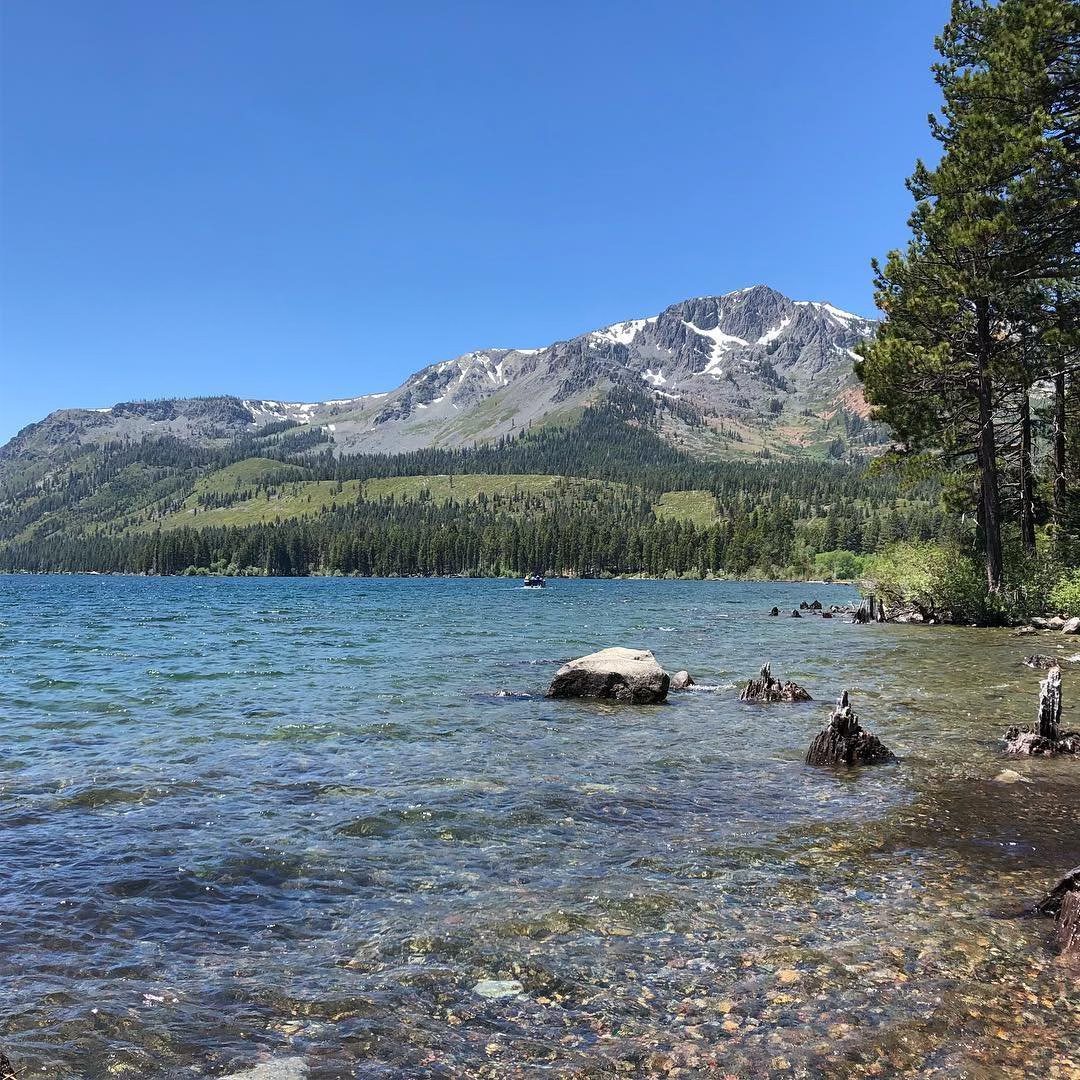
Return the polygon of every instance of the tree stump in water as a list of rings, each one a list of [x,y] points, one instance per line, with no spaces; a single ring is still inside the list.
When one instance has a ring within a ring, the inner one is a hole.
[[[853,622],[860,624],[864,624],[872,622],[886,622],[886,617],[883,603],[870,593],[853,614]]]
[[[813,740],[805,758],[806,763],[812,765],[847,765],[884,763],[895,761],[895,755],[875,736],[862,729],[857,716],[850,707],[848,692],[844,691],[830,716],[828,725]]]
[[[1047,677],[1041,681],[1037,721],[1031,730],[1022,730],[1017,726],[1010,727],[1005,734],[1006,753],[1030,755],[1075,754],[1080,752],[1080,732],[1061,732],[1060,725],[1063,698],[1060,666],[1056,664],[1048,670]]]
[[[1056,932],[1059,946],[1063,955],[1080,956],[1080,865],[1065,875],[1035,909],[1038,913],[1056,916]]]
[[[749,680],[739,697],[740,701],[759,703],[792,702],[813,700],[811,696],[803,687],[792,681],[782,683],[771,676],[771,664],[767,663],[760,668],[759,678]]]

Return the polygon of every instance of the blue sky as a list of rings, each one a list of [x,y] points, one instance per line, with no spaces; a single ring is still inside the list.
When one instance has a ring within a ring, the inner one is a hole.
[[[347,0],[185,0],[181,2],[52,0],[0,4],[2,95],[0,441],[57,407],[104,407],[124,399],[223,392],[288,400],[328,399],[389,388],[420,366],[482,346],[538,346],[611,322],[655,312],[673,301],[765,282],[796,298],[825,299],[857,313],[872,313],[869,259],[903,242],[910,201],[902,183],[917,156],[934,156],[925,118],[938,102],[929,71],[933,38],[948,17],[948,0],[700,2],[390,3]]]

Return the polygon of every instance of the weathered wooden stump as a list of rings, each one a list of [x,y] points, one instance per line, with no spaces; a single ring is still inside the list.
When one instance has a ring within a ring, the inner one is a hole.
[[[850,705],[848,693],[845,689],[830,716],[828,725],[815,737],[806,755],[806,763],[813,765],[851,765],[884,763],[895,761],[896,757],[877,737],[863,730],[856,715]]]
[[[1035,909],[1038,913],[1056,916],[1056,934],[1059,946],[1063,955],[1080,956],[1080,865],[1069,872],[1059,880],[1040,904]]]
[[[869,594],[855,611],[853,615],[853,622],[860,624],[864,624],[872,622],[887,622],[883,603],[872,594]]]
[[[740,695],[739,701],[758,703],[794,702],[813,700],[808,691],[793,681],[783,683],[771,676],[771,663],[766,663],[761,668],[758,678],[749,680]]]
[[[1017,726],[1009,727],[1004,736],[1006,752],[1012,754],[1037,755],[1072,754],[1080,753],[1080,732],[1061,732],[1060,725],[1063,698],[1060,666],[1055,663],[1048,671],[1045,679],[1041,680],[1037,720],[1031,729],[1022,729]]]

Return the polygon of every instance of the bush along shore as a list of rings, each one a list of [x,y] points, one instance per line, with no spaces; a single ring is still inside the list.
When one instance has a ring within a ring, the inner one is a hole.
[[[1080,633],[1080,567],[1051,555],[1037,556],[1014,552],[1007,577],[1000,591],[988,590],[975,553],[952,543],[904,543],[897,544],[867,560],[860,586],[865,616],[857,621],[1023,627],[1029,631],[1050,630],[1070,634]]]

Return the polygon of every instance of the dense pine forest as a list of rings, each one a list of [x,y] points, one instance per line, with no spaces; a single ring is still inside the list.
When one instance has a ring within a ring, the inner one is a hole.
[[[895,477],[864,468],[799,458],[779,461],[701,461],[668,444],[657,432],[663,419],[647,394],[622,388],[574,422],[473,449],[335,457],[316,431],[279,424],[215,449],[200,449],[176,439],[157,439],[88,449],[51,474],[6,495],[0,535],[0,570],[272,575],[518,575],[534,571],[577,576],[850,575],[859,569],[861,557],[895,541],[958,534],[958,524],[940,509],[933,484],[901,489]]]

